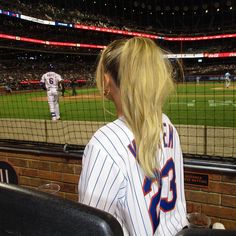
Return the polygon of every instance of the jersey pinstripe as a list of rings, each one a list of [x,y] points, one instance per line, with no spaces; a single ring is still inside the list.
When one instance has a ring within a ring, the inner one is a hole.
[[[181,147],[177,131],[166,115],[163,115],[162,151],[158,151],[161,156],[161,169],[158,181],[154,181],[146,177],[136,160],[136,149],[133,134],[127,126],[122,118],[116,120],[104,126],[97,131],[85,148],[84,152],[82,165],[83,165],[79,183],[79,201],[108,212],[115,216],[122,226],[125,235],[174,235],[187,225],[186,212],[186,205],[184,192],[183,163]]]

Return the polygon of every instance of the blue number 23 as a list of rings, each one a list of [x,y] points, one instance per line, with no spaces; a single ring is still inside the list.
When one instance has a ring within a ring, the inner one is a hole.
[[[168,181],[170,181],[170,187],[169,191],[172,192],[172,198],[173,199],[169,200],[166,198],[161,198],[161,184],[159,188],[158,187],[158,192],[153,195],[151,201],[150,200],[149,211],[150,219],[152,223],[153,230],[153,234],[154,234],[159,224],[160,220],[160,212],[159,210],[157,215],[157,207],[160,202],[160,209],[165,212],[167,212],[173,210],[175,206],[177,197],[176,188],[176,179],[175,166],[172,158],[170,158],[166,163],[164,167],[162,168],[160,178],[161,176],[160,183],[163,183],[162,182],[163,178],[168,177],[168,176],[171,170],[172,172],[172,178]],[[144,181],[143,189],[144,191],[144,196],[148,194],[151,190],[151,186],[154,182],[150,179],[146,177]]]

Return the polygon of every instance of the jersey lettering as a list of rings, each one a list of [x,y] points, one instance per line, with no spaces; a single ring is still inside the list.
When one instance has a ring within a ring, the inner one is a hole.
[[[136,145],[135,140],[133,140],[131,145],[130,143],[128,146],[128,148],[134,157],[136,158]]]
[[[150,219],[152,225],[153,235],[157,229],[160,222],[160,211],[168,212],[174,209],[176,202],[177,198],[176,183],[176,178],[175,167],[174,162],[172,158],[167,160],[167,161],[162,169],[161,168],[160,178],[155,179],[151,179],[146,176],[143,183],[143,192],[145,197],[148,194],[152,194],[150,201],[148,210]],[[173,148],[173,127],[169,124],[163,123],[163,144],[165,148]],[[129,150],[136,159],[136,145],[134,139],[128,146]],[[162,187],[162,183],[169,187],[168,192],[161,195]],[[156,184],[157,180],[161,182],[157,186]],[[155,183],[155,188],[154,188],[153,184]],[[157,190],[152,191],[152,189],[156,189]]]
[[[157,192],[153,195],[150,202],[148,212],[149,210],[149,216],[152,224],[153,234],[154,234],[159,224],[160,220],[160,211],[157,212],[159,203],[160,203],[161,191],[161,187],[159,187]],[[149,178],[145,177],[143,187],[144,196],[151,192],[152,185],[156,180],[154,181]]]
[[[162,169],[161,172],[161,177],[159,186],[157,191],[152,197],[150,201],[149,208],[149,214],[153,229],[153,234],[154,234],[159,224],[160,220],[160,210],[161,210],[165,212],[171,211],[175,206],[177,198],[176,188],[176,184],[175,179],[176,181],[175,168],[174,163],[172,158],[170,158]],[[161,190],[163,177],[164,178],[169,176],[170,172],[172,172],[172,178],[168,181],[170,181],[170,188],[168,192],[169,193],[171,193],[171,201],[170,199],[169,201],[167,197],[161,199]],[[151,192],[151,188],[153,183],[157,182],[157,180],[153,181],[149,178],[145,177],[143,187],[144,196]],[[158,207],[159,203],[160,205],[160,209]]]
[[[172,195],[170,200],[169,201],[168,197],[164,198],[161,199],[161,203],[160,206],[162,211],[167,212],[172,210],[175,206],[176,201],[177,197],[176,184],[176,179],[175,166],[172,158],[170,158],[162,169],[161,173],[162,179],[166,178],[170,178],[171,175],[170,174],[172,171],[172,177],[169,181],[170,184],[169,185],[170,188],[168,192]]]
[[[164,129],[163,135],[163,139],[164,147],[167,148],[173,148],[173,125],[172,127],[169,123],[168,125],[165,123],[163,123],[163,131]]]

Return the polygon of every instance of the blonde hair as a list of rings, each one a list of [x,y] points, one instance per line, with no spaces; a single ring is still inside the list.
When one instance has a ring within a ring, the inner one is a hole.
[[[125,119],[127,123],[134,135],[136,146],[136,156],[139,163],[147,176],[151,177],[155,177],[156,171],[160,169],[160,159],[159,152],[161,140],[162,122],[162,108],[166,99],[174,87],[172,76],[172,68],[168,59],[164,57],[162,50],[151,39],[135,37],[128,40],[119,40],[112,43],[103,51],[97,69],[96,75],[98,87],[101,89],[103,88],[102,82],[105,73],[109,73],[116,84],[120,89],[122,108]]]

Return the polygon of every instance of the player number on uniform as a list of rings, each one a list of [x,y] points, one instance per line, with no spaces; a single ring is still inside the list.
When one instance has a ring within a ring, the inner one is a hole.
[[[171,211],[175,207],[177,195],[176,190],[176,179],[175,166],[172,158],[170,158],[166,163],[164,167],[162,168],[160,176],[161,176],[161,184],[162,186],[163,179],[171,175],[171,179],[169,179],[170,184],[169,185],[170,189],[169,190],[172,194],[172,199],[165,198],[161,198],[161,187],[158,188],[158,192],[155,193],[152,197],[149,206],[149,211],[150,219],[152,223],[153,231],[154,234],[160,222],[160,210],[167,212]],[[152,186],[155,182],[155,181],[150,180],[152,179],[146,177],[143,184],[144,196],[151,192]],[[160,209],[158,206],[160,203]],[[169,174],[172,172],[172,175]]]
[[[49,83],[52,84],[54,83],[54,79],[53,78],[49,78]]]

